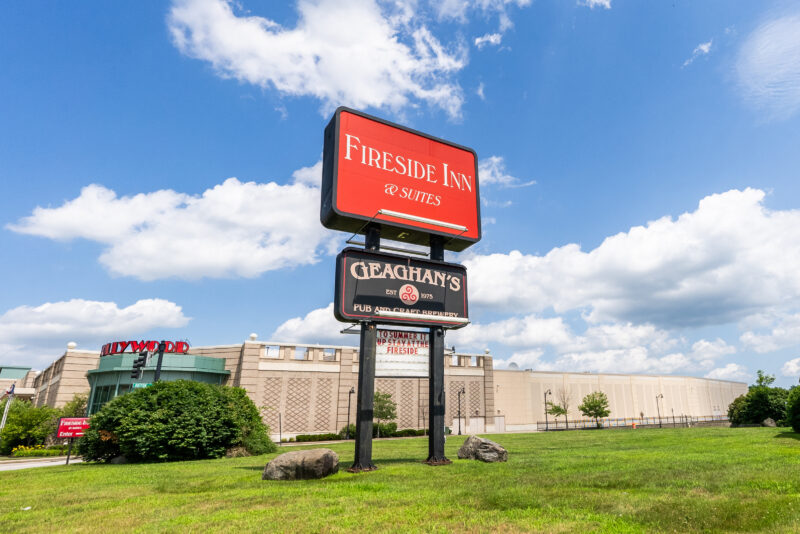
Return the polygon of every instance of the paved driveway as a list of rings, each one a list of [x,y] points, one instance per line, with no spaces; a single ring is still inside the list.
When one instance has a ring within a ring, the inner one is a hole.
[[[7,471],[31,468],[59,465],[64,465],[66,461],[66,457],[42,458],[31,458],[25,459],[0,461],[0,471]],[[79,458],[70,458],[70,464],[79,463],[83,460]]]

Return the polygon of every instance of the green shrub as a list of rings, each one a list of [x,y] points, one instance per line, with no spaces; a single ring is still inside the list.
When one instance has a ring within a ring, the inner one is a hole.
[[[10,407],[5,427],[0,435],[0,454],[8,455],[17,445],[24,445],[29,447],[39,444],[43,444],[46,438],[55,432],[60,411],[47,406],[35,407],[31,402],[15,399]],[[0,414],[4,409],[7,401],[3,401],[0,405]]]
[[[732,425],[758,425],[768,418],[772,419],[780,425],[786,421],[787,411],[787,402],[788,391],[782,388],[765,386],[751,386],[747,394],[736,398],[728,408],[728,417]]]
[[[800,386],[796,386],[790,390],[787,400],[787,407],[786,411],[787,413],[786,422],[788,426],[791,426],[794,431],[800,433]]]
[[[244,446],[250,453],[259,454],[275,450],[275,446],[269,439],[267,429],[259,417],[258,410],[242,389],[183,380],[169,382],[160,382],[116,398],[104,405],[90,420],[90,427],[78,443],[78,452],[88,461],[104,461],[123,454],[129,462],[183,460],[221,457],[231,447]]]
[[[67,451],[67,446],[63,445],[53,446],[46,447],[42,445],[27,446],[23,445],[19,445],[13,449],[10,454],[14,457],[49,457],[66,455]]]
[[[302,434],[295,437],[295,442],[325,441],[330,441],[337,440],[341,439],[339,434],[335,433],[325,433],[323,434]]]
[[[350,423],[349,428],[349,439],[355,439],[356,429],[355,424]],[[348,433],[348,427],[344,426],[339,432],[340,439],[347,439]]]

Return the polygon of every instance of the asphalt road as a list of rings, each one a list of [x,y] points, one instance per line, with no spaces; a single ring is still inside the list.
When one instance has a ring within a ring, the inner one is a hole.
[[[61,457],[45,458],[34,458],[0,461],[0,471],[8,471],[39,467],[44,467],[58,465],[64,465],[66,461],[66,456]],[[80,458],[74,458],[70,458],[70,464],[82,462]]]

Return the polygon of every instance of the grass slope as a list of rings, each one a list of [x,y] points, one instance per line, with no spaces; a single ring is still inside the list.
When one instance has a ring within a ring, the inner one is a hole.
[[[344,472],[320,481],[266,482],[259,477],[269,456],[164,464],[128,465],[76,465],[0,473],[0,523],[3,532],[226,531],[320,532],[364,531],[499,532],[687,532],[691,531],[800,532],[800,435],[781,429],[695,428],[490,435],[509,450],[509,463],[496,465],[457,459],[456,452],[464,437],[450,436],[446,453],[455,462],[450,466],[430,467],[421,463],[428,453],[426,438],[374,442],[373,457],[380,470],[356,475]],[[353,443],[330,445],[340,456],[342,469],[352,464]]]

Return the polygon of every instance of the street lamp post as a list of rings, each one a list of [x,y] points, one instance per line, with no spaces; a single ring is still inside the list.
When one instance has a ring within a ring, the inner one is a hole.
[[[461,428],[461,395],[465,393],[465,389],[463,387],[458,390],[457,394],[458,398],[458,435],[462,435]]]
[[[546,431],[550,430],[549,429],[548,413],[547,404],[547,396],[548,394],[552,395],[552,393],[550,389],[549,389],[544,392],[544,405],[546,424]]]
[[[659,400],[660,399],[664,400],[663,399],[663,395],[661,392],[660,394],[656,396],[656,404],[659,421],[659,428],[662,428],[662,422],[660,413]]]
[[[351,387],[348,393],[348,403],[347,418],[346,435],[346,439],[350,439],[349,432],[350,421],[351,403],[351,397],[355,392],[355,388]]]

